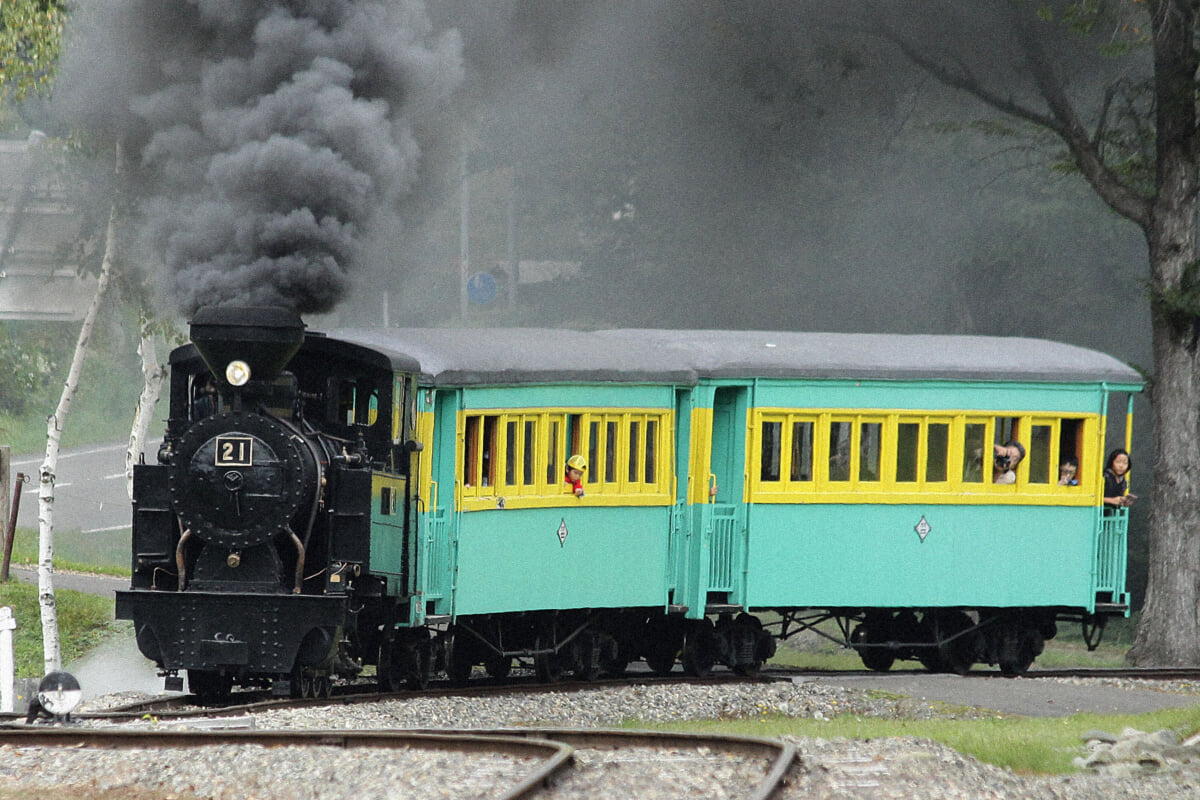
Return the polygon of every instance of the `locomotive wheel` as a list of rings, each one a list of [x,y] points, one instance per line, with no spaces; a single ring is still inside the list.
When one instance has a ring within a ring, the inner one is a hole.
[[[214,671],[188,670],[188,687],[190,692],[195,695],[203,702],[213,702],[228,699],[232,689],[232,675]]]

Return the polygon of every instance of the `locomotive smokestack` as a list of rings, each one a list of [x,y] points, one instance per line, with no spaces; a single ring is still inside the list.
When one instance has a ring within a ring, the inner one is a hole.
[[[273,306],[259,307],[208,306],[197,309],[190,325],[191,339],[204,361],[219,380],[228,380],[227,370],[232,363],[239,361],[248,365],[250,379],[269,382],[279,375],[303,343],[305,326],[298,314],[286,308]]]

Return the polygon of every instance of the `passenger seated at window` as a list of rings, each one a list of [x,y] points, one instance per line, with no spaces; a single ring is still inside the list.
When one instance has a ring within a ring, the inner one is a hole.
[[[1060,467],[1060,473],[1058,485],[1063,486],[1078,486],[1078,460],[1074,457],[1068,457],[1061,462]]]
[[[586,460],[582,455],[576,454],[570,457],[567,461],[564,477],[564,482],[575,496],[580,497],[584,496],[584,489],[582,483],[583,474],[586,469]]]
[[[1026,454],[1023,446],[1015,440],[1010,440],[1003,445],[994,444],[994,457],[993,484],[999,485],[1012,484],[1016,482],[1016,467]]]

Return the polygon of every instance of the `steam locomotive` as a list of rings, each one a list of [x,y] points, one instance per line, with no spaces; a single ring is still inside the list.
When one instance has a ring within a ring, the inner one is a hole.
[[[288,309],[221,306],[195,312],[190,343],[171,353],[170,414],[156,462],[135,467],[131,587],[117,594],[117,617],[134,621],[138,647],[174,688],[219,698],[238,686],[265,687],[280,695],[327,696],[334,682],[373,669],[382,688],[423,687],[438,670],[462,684],[480,667],[494,677],[526,665],[545,680],[621,673],[636,659],[658,672],[708,673],[716,664],[754,675],[782,639],[804,630],[830,631],[871,669],[886,670],[898,659],[916,659],[930,669],[963,672],[980,662],[1020,675],[1063,621],[1079,623],[1094,644],[1108,618],[1129,614],[1125,577],[1126,512],[1103,513],[1100,474],[1106,442],[1128,440],[1138,373],[1100,352],[1039,340],[959,336],[889,336],[738,331],[364,329],[314,333]],[[991,479],[992,444],[1020,440],[1028,454],[1004,482]],[[1069,458],[1079,463],[1079,485],[1058,485],[1057,464]],[[563,478],[567,461],[586,465],[582,494]],[[1123,394],[1126,414],[1108,413]]]

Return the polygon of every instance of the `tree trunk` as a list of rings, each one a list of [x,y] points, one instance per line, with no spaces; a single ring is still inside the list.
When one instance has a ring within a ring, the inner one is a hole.
[[[106,249],[95,293],[84,318],[67,378],[56,411],[48,418],[46,455],[39,472],[39,559],[38,580],[43,640],[45,674],[61,669],[61,651],[58,633],[56,604],[53,583],[53,511],[55,474],[63,426],[75,393],[97,315],[107,288],[112,268],[117,209],[115,204],[111,212],[106,234]]]
[[[128,494],[131,500],[133,496],[133,477],[134,467],[140,460],[153,416],[153,412],[159,400],[162,385],[167,375],[167,367],[158,361],[154,326],[148,314],[142,312],[140,322],[141,335],[138,350],[141,360],[144,384],[136,406],[125,462]]]

